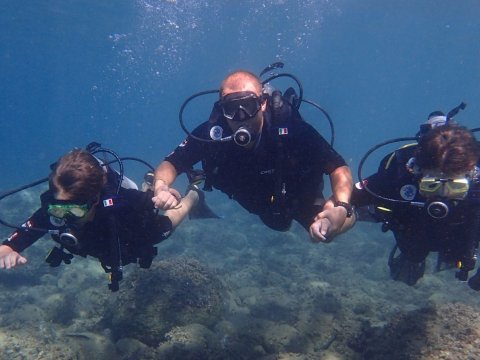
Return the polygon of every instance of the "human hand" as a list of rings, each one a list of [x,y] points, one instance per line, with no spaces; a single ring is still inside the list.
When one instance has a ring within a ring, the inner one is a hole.
[[[10,269],[15,267],[17,265],[22,265],[26,263],[27,259],[9,247],[5,245],[2,245],[0,251],[0,268]]]
[[[343,207],[334,207],[325,210],[321,212],[315,217],[314,221],[310,227],[310,235],[313,242],[323,242],[327,243],[331,241],[335,235],[339,232],[347,217],[347,210]]]
[[[170,188],[165,184],[155,185],[155,194],[152,200],[154,204],[155,208],[166,210],[172,209],[177,207],[181,199],[181,195],[176,189]]]
[[[331,226],[331,224],[328,218],[318,218],[320,219],[315,218],[315,220],[310,227],[309,231],[311,239],[312,242],[317,243],[322,242],[327,243],[331,241],[331,240],[327,235]]]

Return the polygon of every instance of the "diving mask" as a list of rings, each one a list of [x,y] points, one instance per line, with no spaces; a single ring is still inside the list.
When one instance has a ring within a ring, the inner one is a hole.
[[[258,112],[261,108],[262,99],[258,97],[255,93],[247,91],[242,92],[237,92],[226,95],[220,102],[221,107],[223,112],[223,116],[227,119],[240,122],[247,120],[256,116]]]
[[[427,175],[422,177],[419,184],[419,193],[426,197],[438,196],[447,198],[452,199],[464,199],[469,191],[470,186],[470,182],[468,178],[464,176],[460,177],[448,178],[441,178]]]
[[[63,219],[70,216],[79,219],[84,217],[88,213],[91,208],[91,204],[83,204],[83,205],[68,203],[70,204],[50,204],[47,211],[49,215],[59,219]]]

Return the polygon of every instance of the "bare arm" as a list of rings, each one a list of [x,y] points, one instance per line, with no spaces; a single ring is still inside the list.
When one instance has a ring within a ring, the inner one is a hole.
[[[315,218],[314,222],[310,228],[310,235],[314,241],[318,241],[327,242],[331,241],[334,236],[346,231],[354,225],[355,221],[355,214],[348,218],[346,208],[340,206],[336,207],[334,205],[335,201],[339,201],[349,203],[353,187],[353,181],[350,169],[346,166],[341,166],[333,171],[330,175],[330,179],[333,195],[325,204],[323,210]]]
[[[185,218],[193,207],[198,203],[199,199],[199,195],[194,191],[188,191],[188,193],[182,198],[177,207],[165,211],[164,215],[169,217],[172,223],[172,228],[175,229]]]
[[[156,168],[155,173],[155,186],[157,186],[157,182],[163,182],[165,185],[170,186],[175,180],[178,174],[174,166],[168,161],[164,161]]]
[[[331,185],[334,199],[338,201],[349,203],[351,197],[353,186],[353,181],[351,172],[348,166],[341,166],[333,171],[330,176]],[[333,207],[333,200],[332,205]],[[328,200],[331,201],[331,199]]]
[[[176,190],[169,187],[175,180],[177,176],[177,172],[175,168],[171,163],[167,161],[163,161],[157,168],[155,171],[154,194],[152,200],[154,203],[156,208],[167,210],[172,209],[178,206],[180,201],[181,197],[180,193]]]

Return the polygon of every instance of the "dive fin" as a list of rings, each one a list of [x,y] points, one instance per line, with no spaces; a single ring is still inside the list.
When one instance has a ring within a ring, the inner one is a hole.
[[[408,260],[404,254],[400,252],[399,256],[395,256],[396,251],[398,247],[395,245],[392,250],[389,257],[388,264],[390,268],[390,274],[392,279],[397,281],[401,281],[410,286],[415,285],[420,278],[424,275],[425,267],[425,260],[420,262],[413,262]]]

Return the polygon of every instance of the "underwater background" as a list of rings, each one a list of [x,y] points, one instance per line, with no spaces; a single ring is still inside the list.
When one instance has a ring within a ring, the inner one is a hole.
[[[479,127],[480,99],[480,2],[473,0],[451,1],[312,0],[224,1],[139,0],[135,1],[51,0],[42,1],[3,0],[0,15],[0,193],[48,175],[49,165],[70,149],[96,141],[124,156],[137,156],[156,166],[185,136],[178,123],[178,112],[185,98],[199,91],[217,89],[225,74],[240,68],[257,73],[274,61],[285,62],[282,72],[292,73],[302,81],[305,98],[316,102],[329,112],[335,126],[335,147],[350,164],[355,180],[360,159],[374,145],[387,139],[414,135],[429,113],[437,109],[447,112],[464,100],[468,107],[455,118],[461,125]],[[95,260],[75,259],[74,264],[51,270],[42,260],[54,243],[42,240],[26,252],[30,262],[24,267],[0,273],[0,359],[15,359],[134,359],[211,359],[480,359],[479,295],[454,278],[454,272],[428,273],[414,288],[389,280],[386,260],[394,239],[375,224],[360,224],[330,244],[313,245],[299,225],[287,233],[275,233],[220,193],[206,194],[210,206],[223,215],[224,220],[186,221],[160,248],[154,269],[133,271],[119,295],[109,294],[105,275]],[[0,202],[0,217],[19,223],[37,208],[40,187]],[[142,278],[166,284],[164,295],[172,300],[152,310],[138,303],[128,291],[139,287],[156,299],[163,290],[141,284]],[[208,117],[215,95],[193,102],[185,115],[190,129]],[[300,111],[328,140],[332,134],[324,117],[306,104]],[[129,329],[136,320],[120,317],[112,308],[143,317],[145,333]],[[146,168],[127,162],[125,174],[140,183]],[[399,144],[371,156],[362,174],[368,174],[375,170],[378,159]],[[281,90],[296,84],[285,79],[271,82]],[[0,233],[4,239],[10,231],[2,227]],[[185,318],[160,316],[169,312]],[[184,189],[183,176],[177,189]]]

